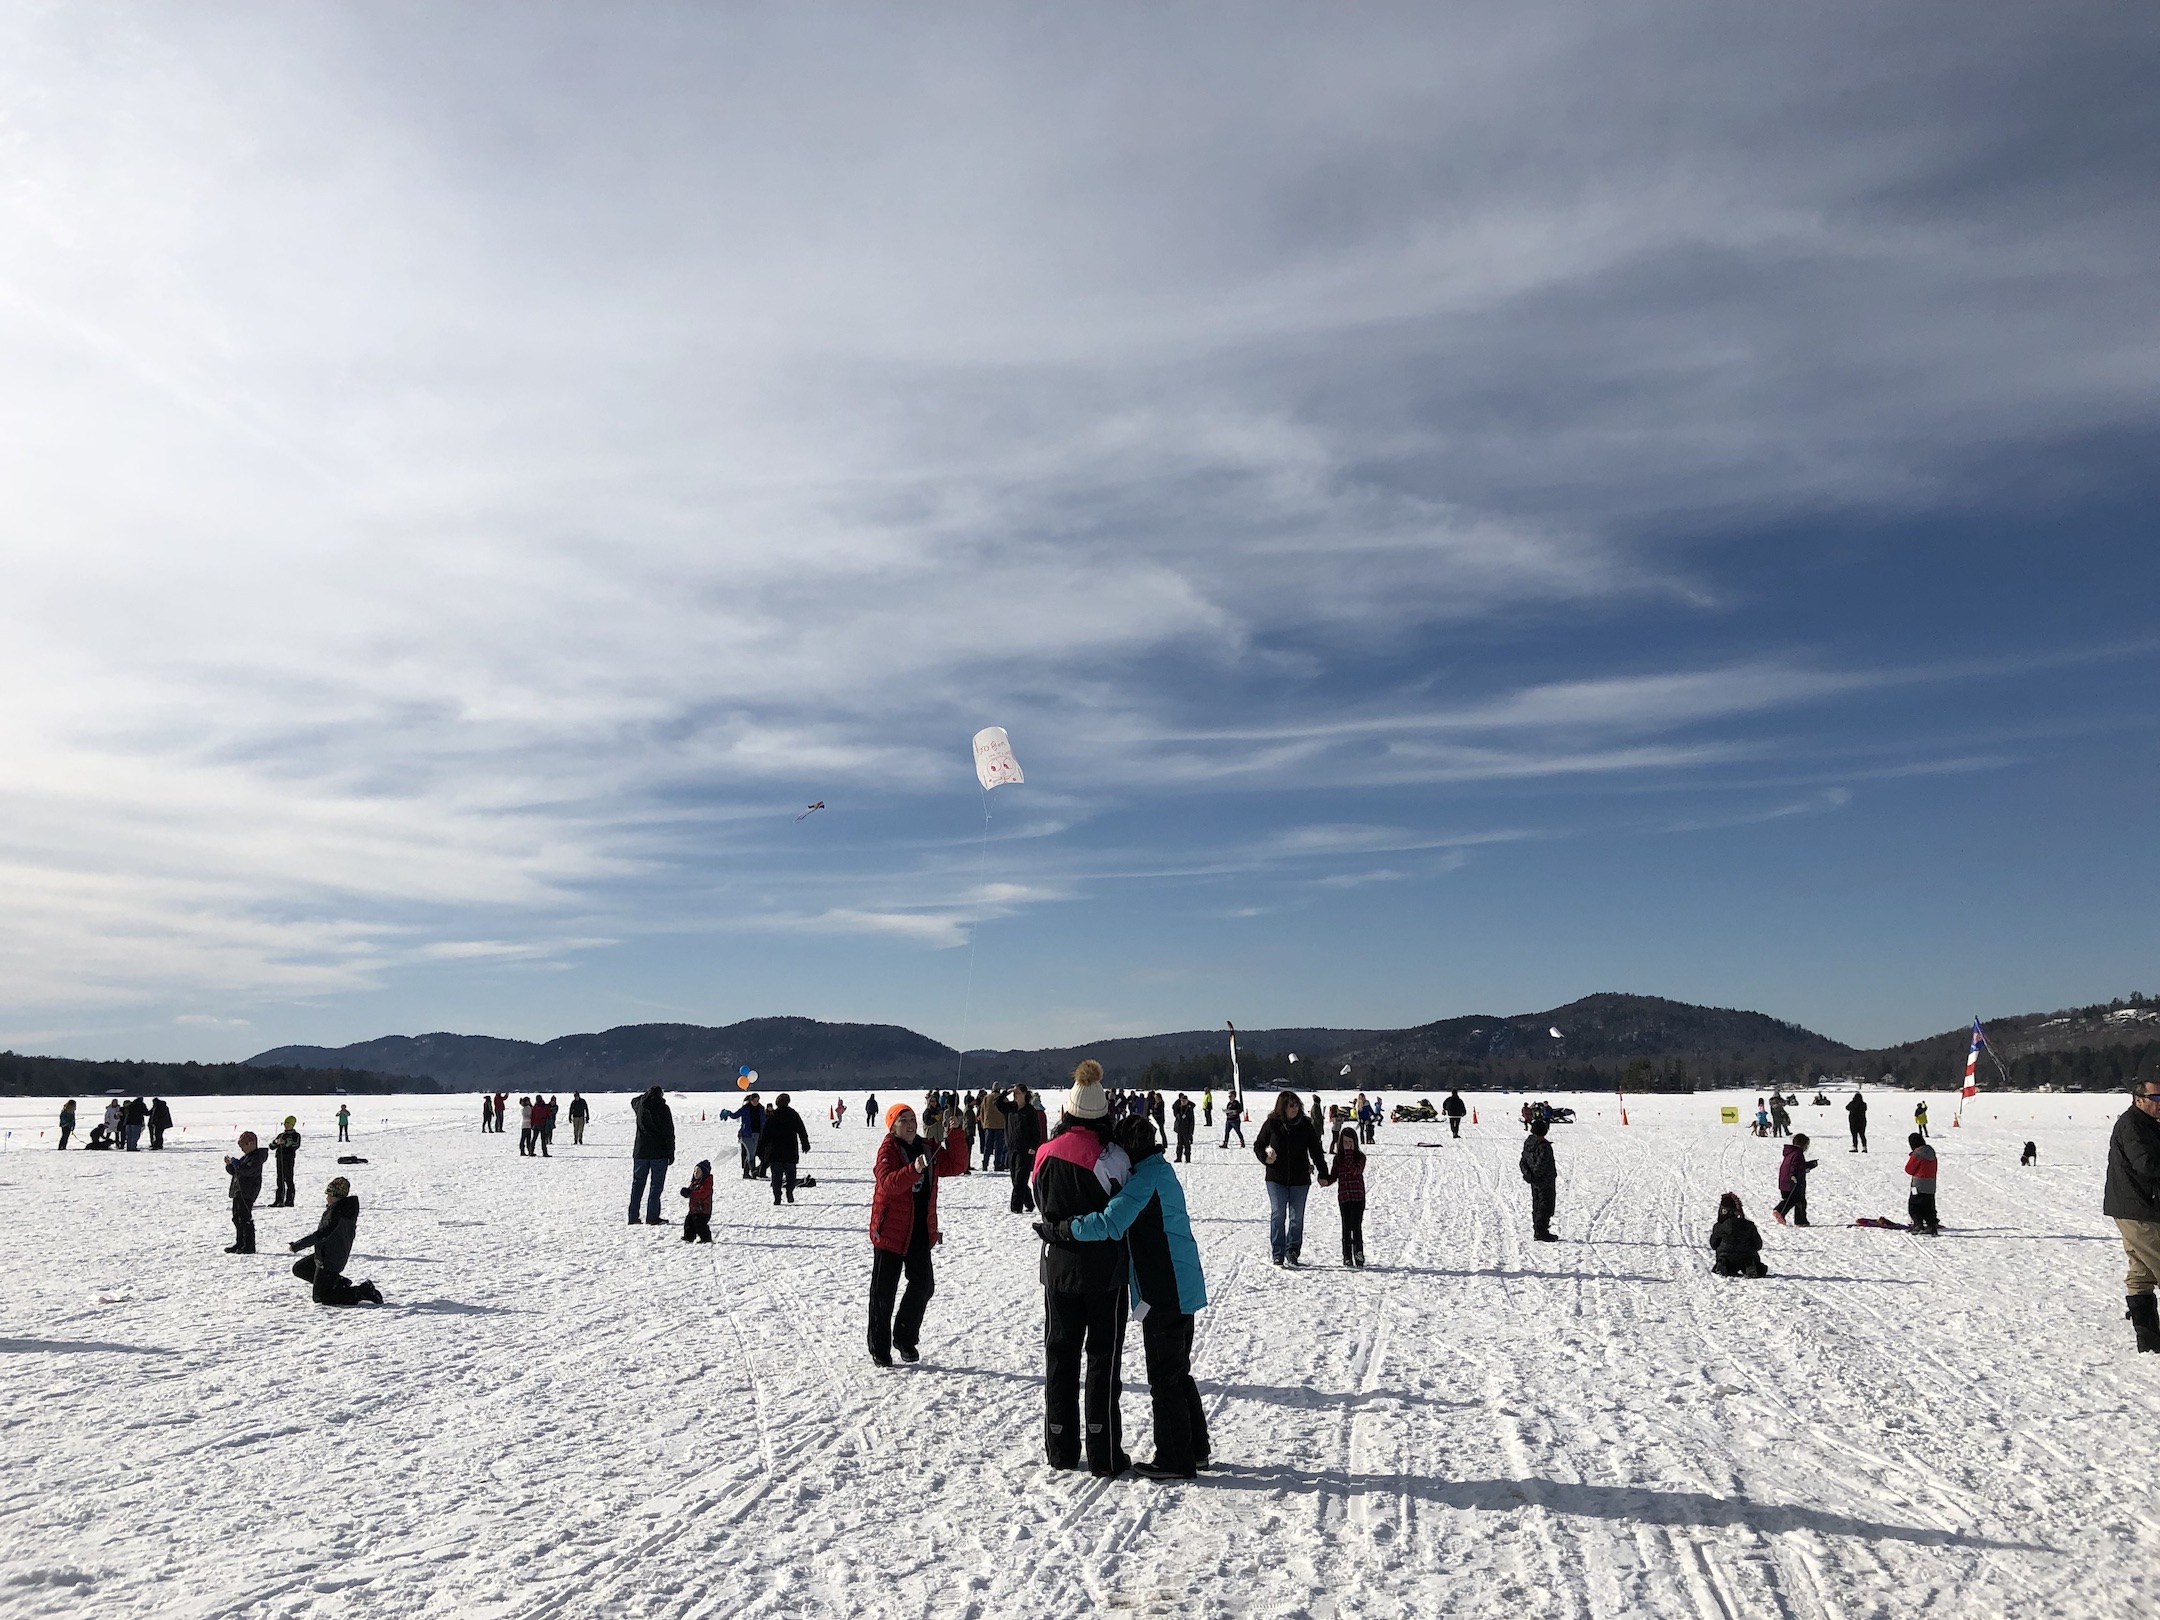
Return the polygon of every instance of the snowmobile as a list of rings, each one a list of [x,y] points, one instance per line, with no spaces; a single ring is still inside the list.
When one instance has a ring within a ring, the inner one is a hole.
[[[1439,1111],[1429,1099],[1422,1098],[1412,1104],[1398,1104],[1393,1107],[1390,1117],[1392,1123],[1407,1123],[1430,1122],[1439,1118]]]

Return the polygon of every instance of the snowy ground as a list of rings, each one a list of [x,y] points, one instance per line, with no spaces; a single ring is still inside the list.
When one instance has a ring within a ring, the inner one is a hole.
[[[363,1216],[354,1272],[380,1282],[390,1309],[325,1312],[284,1271],[283,1240],[311,1225],[335,1154],[324,1101],[185,1099],[164,1155],[53,1154],[46,1102],[1,1101],[0,1228],[1,1615],[312,1616],[1164,1615],[2108,1616],[2160,1612],[2160,1362],[2128,1354],[2119,1247],[2097,1209],[2106,1135],[2119,1098],[1985,1098],[1962,1130],[1936,1098],[1946,1236],[1933,1242],[1850,1227],[1859,1213],[1903,1214],[1903,1100],[1881,1096],[1873,1155],[1846,1154],[1842,1110],[1800,1108],[1821,1139],[1812,1231],[1770,1224],[1776,1146],[1719,1123],[1717,1097],[1585,1103],[1583,1124],[1559,1129],[1561,1245],[1530,1245],[1512,1104],[1488,1098],[1460,1144],[1430,1125],[1387,1128],[1376,1151],[1366,1273],[1335,1268],[1335,1212],[1316,1193],[1305,1273],[1267,1264],[1261,1175],[1249,1154],[1203,1142],[1187,1178],[1215,1304],[1203,1317],[1198,1368],[1221,1468],[1183,1488],[1051,1474],[1039,1464],[1039,1323],[1031,1237],[992,1176],[950,1183],[923,1365],[880,1372],[862,1351],[869,1130],[812,1123],[817,1189],[783,1212],[735,1174],[731,1137],[682,1098],[679,1174],[705,1156],[721,1171],[714,1249],[624,1223],[629,1123],[623,1098],[601,1098],[589,1146],[523,1161],[512,1136],[478,1136],[475,1099],[353,1099]],[[219,1155],[240,1123],[267,1133],[287,1110],[303,1118],[300,1209],[259,1212],[264,1254],[229,1258]],[[1763,1222],[1775,1279],[1753,1284],[1710,1278],[1700,1239],[1727,1187]],[[1149,1453],[1136,1335],[1124,1408],[1133,1452]],[[2042,1146],[2037,1171],[2016,1164],[2025,1137]]]

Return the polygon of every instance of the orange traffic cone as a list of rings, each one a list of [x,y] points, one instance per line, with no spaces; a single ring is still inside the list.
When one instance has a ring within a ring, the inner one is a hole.
[[[1471,1118],[1471,1123],[1474,1125],[1478,1123],[1478,1118],[1477,1111],[1473,1108]]]

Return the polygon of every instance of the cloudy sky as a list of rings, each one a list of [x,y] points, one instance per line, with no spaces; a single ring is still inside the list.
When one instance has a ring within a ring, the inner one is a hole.
[[[1236,1021],[1391,1026],[1621,989],[1763,1009],[1860,1042],[2160,986],[2154,906],[2160,458],[2160,26],[2143,6],[1599,4],[1327,7],[13,6],[0,29],[0,1045],[77,1055],[202,1056],[442,1028],[536,1037],[621,1023],[791,1014],[904,1023],[950,1041],[1016,1046]],[[1029,778],[984,803],[967,739],[1006,726]]]

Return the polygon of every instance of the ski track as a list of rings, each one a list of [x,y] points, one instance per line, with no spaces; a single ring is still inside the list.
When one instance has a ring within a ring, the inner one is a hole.
[[[1560,1244],[1530,1243],[1512,1099],[1479,1096],[1480,1125],[1384,1127],[1371,1161],[1366,1271],[1340,1268],[1333,1191],[1313,1190],[1301,1272],[1267,1264],[1262,1176],[1249,1151],[1200,1140],[1185,1177],[1210,1286],[1195,1356],[1219,1467],[1188,1485],[1095,1480],[1042,1467],[1037,1245],[996,1174],[944,1182],[937,1286],[917,1367],[873,1368],[861,1344],[872,1131],[818,1129],[796,1206],[733,1174],[733,1137],[709,1098],[677,1102],[681,1153],[664,1204],[701,1155],[722,1166],[711,1249],[627,1222],[627,1100],[597,1097],[588,1143],[539,1162],[472,1128],[477,1099],[360,1099],[361,1256],[392,1308],[324,1313],[284,1271],[336,1153],[322,1099],[191,1099],[165,1155],[8,1154],[0,1202],[16,1261],[1,1272],[0,1618],[111,1613],[195,1620],[878,1616],[919,1620],[1063,1614],[1395,1620],[1438,1614],[1887,1620],[1912,1614],[2160,1614],[2160,1493],[2150,1469],[2160,1361],[2127,1355],[2115,1234],[2095,1211],[2113,1098],[1986,1098],[1964,1128],[1942,1128],[1944,1238],[1852,1229],[1855,1214],[1902,1214],[1902,1098],[1878,1104],[1883,1154],[1847,1155],[1842,1129],[1820,1128],[1811,1230],[1770,1224],[1778,1145],[1716,1123],[1717,1096],[1631,1101],[1627,1128],[1604,1098],[1557,1131]],[[223,1256],[222,1143],[292,1111],[302,1116],[301,1209],[258,1211],[262,1255]],[[1712,1278],[1702,1234],[1727,1187],[1765,1228],[1771,1280]],[[1153,1449],[1138,1330],[1127,1335],[1126,1449]],[[0,1119],[32,1141],[54,1106],[5,1100]],[[2039,1169],[2015,1164],[2025,1138],[2041,1142]]]

